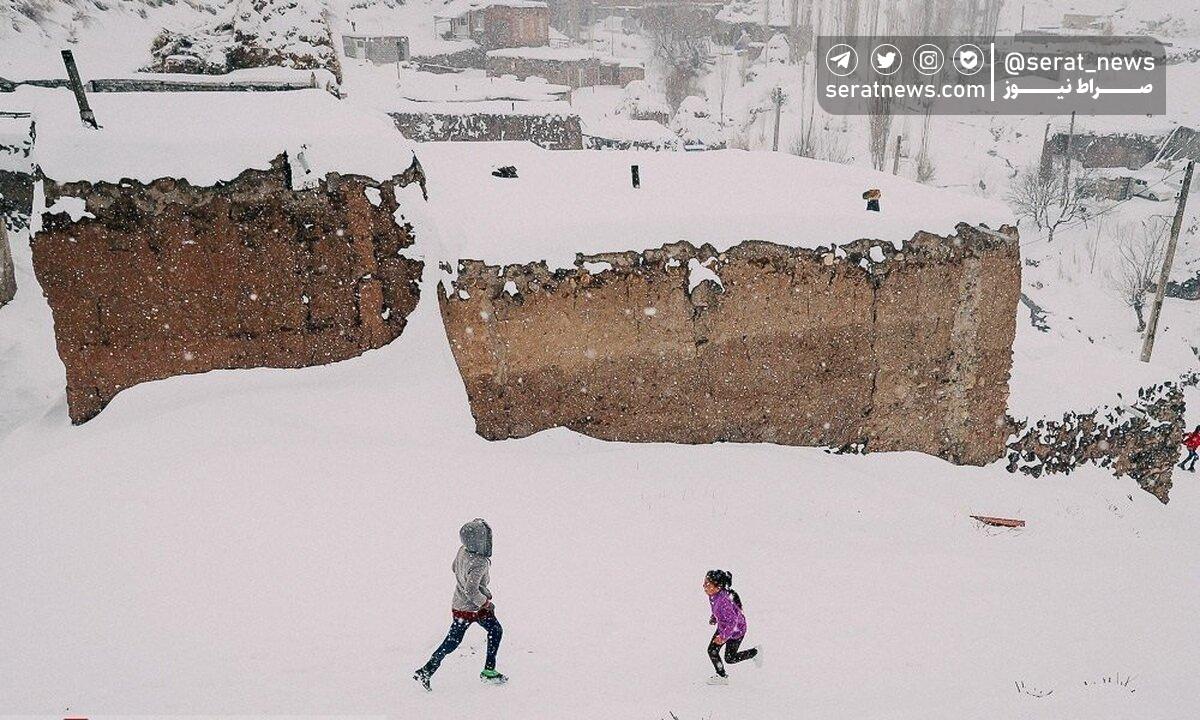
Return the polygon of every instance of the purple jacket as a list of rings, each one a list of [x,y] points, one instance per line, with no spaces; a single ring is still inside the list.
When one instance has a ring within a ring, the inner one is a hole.
[[[728,590],[722,590],[709,597],[713,616],[716,620],[718,635],[727,640],[740,638],[744,636],[747,630],[747,625],[745,617],[742,611],[733,600]]]

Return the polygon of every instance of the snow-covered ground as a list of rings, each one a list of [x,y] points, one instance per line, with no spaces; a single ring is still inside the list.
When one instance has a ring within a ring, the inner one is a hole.
[[[17,248],[23,288],[17,305],[0,311],[0,338],[22,333],[18,349],[34,362],[32,385],[58,386],[36,415],[0,440],[1,595],[0,695],[4,712],[92,714],[373,713],[422,718],[497,717],[770,718],[793,715],[875,717],[1188,718],[1200,711],[1194,685],[1200,491],[1179,479],[1169,506],[1096,468],[1038,482],[999,467],[961,468],[915,453],[836,457],[815,449],[751,445],[684,446],[607,444],[559,430],[512,442],[489,443],[477,437],[434,301],[436,273],[426,273],[422,300],[401,340],[361,358],[318,369],[218,372],[142,385],[121,394],[99,417],[81,428],[68,425],[61,395],[62,372],[44,324],[47,313],[29,278],[27,248]],[[483,633],[472,629],[464,648],[445,663],[429,696],[408,678],[446,630],[458,525],[485,516],[497,532],[492,587],[506,633],[499,666],[514,679],[503,689],[478,685]],[[765,645],[765,667],[736,666],[730,687],[705,687],[708,607],[699,582],[710,567],[732,568],[749,615],[749,643]],[[984,529],[969,514],[1016,516],[1029,522],[1020,532]],[[418,240],[427,257],[440,254],[436,235]]]

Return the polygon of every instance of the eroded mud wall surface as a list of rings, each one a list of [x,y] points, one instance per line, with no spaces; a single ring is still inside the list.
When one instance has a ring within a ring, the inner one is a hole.
[[[4,306],[15,297],[16,289],[15,275],[8,235],[4,218],[0,215],[0,307]]]
[[[393,187],[420,180],[418,166],[382,185],[363,177],[330,175],[313,189],[292,190],[286,157],[280,156],[269,171],[247,170],[230,182],[202,188],[168,178],[150,182],[46,184],[47,207],[61,198],[82,198],[88,214],[75,222],[67,213],[45,214],[42,229],[32,240],[34,268],[54,315],[58,351],[66,368],[69,412],[74,423],[92,419],[120,391],[142,382],[215,369],[312,366],[343,360],[385,345],[400,335],[418,299],[422,263],[399,254],[413,242],[412,228],[392,217],[397,208]]]
[[[897,251],[889,244],[863,240],[837,249],[801,249],[750,241],[722,253],[684,243],[647,251],[578,257],[575,269],[550,272],[543,263],[503,267],[463,260],[447,292],[439,293],[443,317],[480,434],[490,439],[519,437],[560,425],[599,438],[619,441],[700,443],[730,441],[842,447],[864,444],[869,450],[916,450],[964,463],[984,463],[1003,457],[1009,428],[1005,418],[1020,273],[1017,233],[1006,227],[996,232],[960,224],[953,238],[919,234]]]

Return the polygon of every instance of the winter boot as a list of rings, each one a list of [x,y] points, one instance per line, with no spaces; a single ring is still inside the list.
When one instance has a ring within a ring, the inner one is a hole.
[[[430,682],[431,678],[431,674],[423,668],[421,668],[414,672],[413,679],[420,683],[426,691],[431,691],[431,686]]]
[[[503,684],[507,682],[508,678],[503,674],[493,669],[486,668],[480,673],[480,677],[483,682],[494,684]]]

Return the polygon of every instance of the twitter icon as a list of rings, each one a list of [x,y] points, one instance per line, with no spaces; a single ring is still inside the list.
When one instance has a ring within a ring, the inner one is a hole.
[[[876,72],[883,75],[892,75],[900,69],[902,62],[902,55],[897,47],[888,43],[884,43],[875,47],[871,54],[871,65]]]

